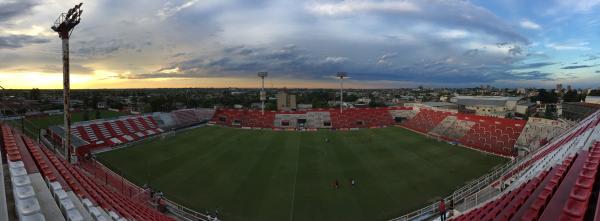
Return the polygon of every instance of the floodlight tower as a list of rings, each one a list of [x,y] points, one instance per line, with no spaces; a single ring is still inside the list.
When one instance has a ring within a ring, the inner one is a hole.
[[[258,72],[258,77],[260,77],[262,81],[262,85],[260,93],[260,99],[262,104],[261,109],[262,107],[262,114],[263,116],[265,111],[265,107],[266,93],[264,87],[264,78],[268,76],[268,72]]]
[[[335,75],[340,79],[340,113],[343,113],[343,79],[348,76],[346,72],[339,72]]]
[[[61,13],[54,23],[54,25],[50,28],[59,34],[59,36],[62,40],[63,62],[63,90],[64,120],[65,138],[63,144],[67,153],[66,159],[70,162],[72,162],[71,139],[71,126],[70,103],[69,56],[69,38],[73,30],[80,22],[82,11],[81,9],[82,3],[70,8],[67,13]]]

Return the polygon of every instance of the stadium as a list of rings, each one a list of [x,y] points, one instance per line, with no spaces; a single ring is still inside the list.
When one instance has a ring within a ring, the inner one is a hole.
[[[597,196],[593,194],[597,165],[594,155],[598,146],[600,113],[596,112],[576,124],[533,118],[527,121],[473,115],[447,110],[406,107],[383,108],[315,109],[303,111],[274,111],[223,109],[189,109],[140,115],[127,115],[110,118],[79,122],[73,125],[73,141],[78,161],[70,165],[63,158],[60,151],[62,126],[51,126],[45,130],[39,142],[7,125],[2,125],[2,148],[20,218],[37,217],[50,214],[61,216],[62,210],[67,220],[120,220],[209,220],[217,218],[224,220],[332,220],[401,220],[424,219],[435,216],[439,199],[444,198],[454,206],[456,220],[477,220],[489,217],[545,219],[544,215],[572,219],[591,217]],[[152,201],[148,187],[158,190],[165,196],[158,202]]]
[[[600,90],[596,86],[600,54],[588,54],[595,44],[573,38],[559,39],[543,29],[567,19],[562,17],[541,25],[525,17],[541,18],[571,7],[584,18],[598,2],[576,1],[547,8],[544,16],[518,15],[507,6],[477,1],[315,1],[296,3],[273,1],[240,2],[230,1],[97,1],[90,2],[90,23],[77,31],[84,37],[74,41],[75,49],[69,49],[70,38],[81,21],[83,2],[60,14],[48,31],[35,23],[48,18],[47,10],[61,9],[68,3],[52,1],[0,1],[0,81],[10,89],[0,86],[0,220],[39,221],[312,221],[339,220],[351,221],[466,220],[600,220]],[[43,47],[57,33],[63,48]],[[545,40],[544,44],[528,40],[522,33]],[[589,88],[563,88],[562,81]],[[52,82],[62,70],[62,85]],[[62,69],[48,62],[56,62],[62,55]],[[545,50],[555,50],[555,58],[547,55]],[[584,24],[597,25],[597,18]],[[556,89],[545,90],[556,82]],[[587,33],[576,34],[584,40]]]

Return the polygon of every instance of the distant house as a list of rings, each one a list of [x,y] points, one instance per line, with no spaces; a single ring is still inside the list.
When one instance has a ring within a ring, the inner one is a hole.
[[[445,102],[420,102],[416,103],[405,103],[404,106],[409,107],[420,107],[433,108],[451,110],[456,110],[458,109],[458,105],[453,103]]]
[[[262,107],[262,103],[260,102],[253,102],[255,103],[251,103],[250,106],[251,109],[261,109]]]
[[[276,96],[277,100],[277,110],[281,111],[285,111],[296,110],[296,95],[292,95],[290,94],[285,90],[279,92]]]
[[[304,109],[312,109],[313,107],[313,105],[311,104],[297,104],[297,109],[301,110]]]
[[[107,103],[103,101],[97,103],[97,108],[100,109],[106,109],[107,107]]]
[[[509,115],[512,115],[516,112],[517,104],[526,103],[527,101],[521,97],[513,97],[491,96],[457,96],[450,99],[451,102],[459,105],[459,109],[464,109],[474,113],[478,115],[487,116],[505,117]]]
[[[528,116],[533,113],[535,112],[537,104],[530,102],[524,102],[516,105],[515,109],[515,113],[519,114],[521,116]]]

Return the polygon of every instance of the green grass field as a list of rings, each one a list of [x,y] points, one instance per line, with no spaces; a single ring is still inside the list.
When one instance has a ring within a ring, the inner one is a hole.
[[[503,158],[440,142],[402,128],[365,129],[358,131],[281,132],[213,127],[204,127],[184,132],[163,140],[159,139],[135,146],[103,153],[98,158],[131,180],[141,185],[148,183],[154,188],[164,192],[166,197],[198,211],[214,211],[217,207],[222,219],[228,221],[255,220],[266,221],[297,220],[381,220],[395,217],[419,208],[450,193],[467,182],[484,174],[507,160]],[[341,186],[338,190],[331,186],[335,179],[340,180]],[[351,177],[359,183],[353,187],[348,183]]]
[[[37,137],[39,129],[47,128],[48,126],[61,124],[65,123],[64,122],[62,113],[61,115],[57,115],[47,116],[43,117],[29,118],[23,122],[23,125],[27,134],[32,137]],[[101,110],[100,118],[110,118],[124,115],[123,113],[105,110]],[[73,123],[83,121],[83,112],[74,112],[71,117]],[[19,120],[8,122],[16,128],[21,128],[21,121]],[[89,111],[89,120],[94,120],[96,116],[94,111]]]

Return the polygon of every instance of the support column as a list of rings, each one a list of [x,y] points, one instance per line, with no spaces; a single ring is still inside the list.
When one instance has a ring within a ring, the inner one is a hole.
[[[70,75],[69,52],[69,38],[62,38],[63,62],[63,100],[64,110],[63,108],[65,136],[63,144],[64,146],[64,150],[66,151],[65,155],[68,161],[72,163],[72,154],[71,135],[71,125],[70,102]]]

